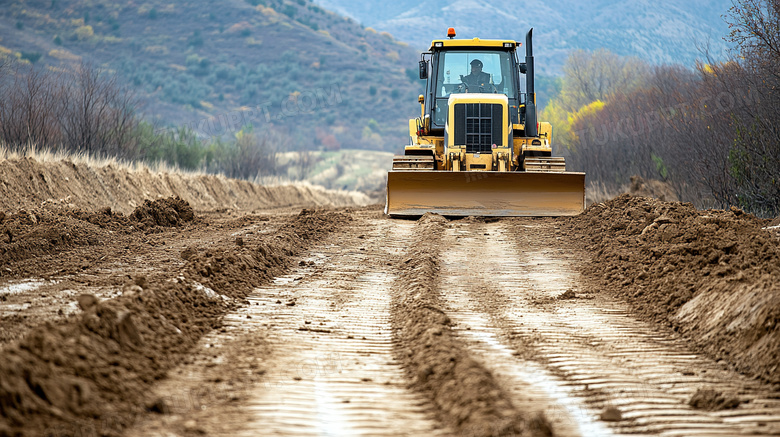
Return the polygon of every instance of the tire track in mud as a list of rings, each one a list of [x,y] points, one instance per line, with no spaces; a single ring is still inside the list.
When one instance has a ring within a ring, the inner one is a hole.
[[[526,393],[542,393],[541,400],[558,436],[579,432],[583,435],[654,434],[674,436],[707,435],[780,435],[780,394],[691,352],[680,340],[631,317],[626,306],[606,299],[567,299],[564,294],[578,289],[575,254],[555,247],[556,238],[544,233],[551,224],[516,220],[489,224],[453,223],[446,236],[441,275],[449,291],[446,295],[450,316],[457,324],[458,332],[496,373]],[[742,402],[736,409],[718,411],[695,410],[687,403],[701,387],[736,396]],[[608,423],[596,419],[608,409],[621,412]],[[461,272],[468,270],[469,278],[464,280]]]
[[[264,390],[247,405],[254,419],[247,427],[247,436],[259,435],[257,430],[273,435],[337,435],[441,435],[438,425],[426,410],[420,397],[406,390],[403,372],[392,356],[392,333],[389,318],[390,288],[395,279],[392,263],[408,245],[413,224],[390,222],[380,216],[368,222],[367,229],[352,229],[364,235],[345,235],[334,244],[311,251],[305,268],[298,269],[293,275],[277,279],[277,287],[262,287],[250,300],[253,308],[268,309],[257,318],[270,325],[269,340],[274,346],[276,358],[269,369],[266,380],[271,384],[270,390]]]
[[[378,213],[369,213],[367,217],[355,212],[355,222],[341,234],[334,235],[309,251],[298,267],[289,274],[275,279],[274,284],[258,288],[248,299],[250,304],[226,317],[224,330],[205,340],[199,354],[202,362],[213,354],[219,357],[215,366],[239,366],[255,377],[205,398],[221,398],[224,402],[207,405],[211,412],[201,412],[197,402],[183,401],[182,416],[166,425],[148,426],[133,435],[167,435],[171,432],[198,430],[209,435],[254,436],[266,435],[321,436],[373,435],[380,436],[423,435],[447,435],[419,395],[408,390],[403,370],[393,357],[393,340],[390,322],[390,289],[395,279],[394,264],[409,245],[413,223],[388,221]],[[202,370],[190,387],[199,382],[213,386],[214,379]],[[218,353],[219,348],[233,348],[229,354]],[[253,350],[260,350],[256,360],[250,360]],[[243,343],[252,349],[236,351]],[[167,391],[176,391],[175,381]]]
[[[454,430],[457,435],[471,436],[538,435],[551,435],[548,421],[541,413],[532,414],[512,403],[519,398],[507,392],[502,383],[481,363],[475,359],[462,340],[453,332],[451,320],[443,310],[443,296],[450,292],[442,285],[443,275],[439,271],[439,255],[442,249],[442,235],[447,227],[445,218],[427,214],[418,222],[413,243],[401,267],[398,281],[393,288],[392,322],[396,329],[397,357],[404,364],[412,387],[425,396],[435,408],[439,420]],[[463,280],[464,272],[450,272],[454,281]]]
[[[570,396],[570,392],[559,386],[559,380],[542,366],[524,358],[534,356],[533,336],[524,336],[516,329],[512,329],[511,320],[504,312],[513,310],[511,300],[501,291],[510,286],[516,278],[501,274],[504,265],[517,260],[497,258],[494,248],[485,236],[491,233],[485,231],[493,226],[467,220],[462,222],[453,222],[444,237],[445,250],[441,255],[441,276],[445,292],[443,296],[447,313],[454,321],[457,334],[464,340],[470,350],[507,388],[516,404],[527,411],[543,415],[550,421],[555,436],[589,436],[610,434],[606,427],[597,423],[584,410],[583,404]]]

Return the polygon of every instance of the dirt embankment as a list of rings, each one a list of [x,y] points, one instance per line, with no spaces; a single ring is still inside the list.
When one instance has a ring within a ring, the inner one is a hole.
[[[584,273],[595,292],[606,289],[629,301],[639,315],[673,327],[710,355],[732,364],[739,370],[774,383],[780,383],[780,253],[777,234],[765,229],[769,222],[744,213],[738,209],[698,211],[690,204],[623,195],[607,202],[591,206],[582,215],[567,220],[571,235],[594,255]]]
[[[161,407],[158,400],[148,398],[151,385],[184,359],[188,351],[202,335],[219,326],[221,317],[256,287],[285,272],[295,257],[311,243],[349,220],[344,214],[305,211],[272,233],[251,239],[225,238],[215,244],[191,247],[180,254],[187,260],[182,269],[153,277],[136,276],[121,286],[121,296],[101,301],[90,294],[78,298],[82,311],[59,323],[48,323],[33,330],[21,340],[4,348],[0,365],[0,436],[31,435],[69,436],[74,435],[117,435],[143,410],[155,411]],[[71,235],[63,244],[91,244],[102,236],[89,233],[100,226],[90,226],[91,222],[101,223],[115,232],[131,232],[143,222],[150,232],[161,225],[180,225],[193,217],[189,204],[178,199],[165,199],[140,206],[129,218],[104,212],[53,215],[56,219],[26,217],[27,236],[38,235],[37,227],[41,228],[41,236],[4,253],[12,253],[11,261],[23,260],[61,244],[56,236]],[[19,223],[13,215],[10,223]]]
[[[184,200],[195,210],[211,210],[221,208],[231,208],[249,211],[268,208],[365,205],[371,201],[363,193],[330,190],[308,185],[292,185],[269,187],[215,175],[154,172],[142,167],[133,169],[117,164],[110,164],[100,167],[85,163],[77,163],[67,160],[48,162],[40,162],[32,158],[0,160],[0,211],[28,210],[47,205],[54,205],[93,211],[107,208],[127,215],[145,201],[177,196]]]
[[[411,251],[401,266],[400,278],[393,288],[392,321],[397,342],[396,355],[407,370],[412,388],[422,393],[432,401],[440,421],[461,435],[474,436],[507,435],[528,435],[538,436],[551,435],[550,427],[544,416],[527,417],[512,404],[510,397],[491,373],[481,364],[469,356],[468,349],[454,333],[439,296],[437,273],[441,241],[447,221],[442,216],[426,215],[419,221]]]

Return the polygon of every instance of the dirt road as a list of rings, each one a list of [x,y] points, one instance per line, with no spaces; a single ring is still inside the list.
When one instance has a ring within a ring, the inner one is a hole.
[[[189,218],[186,203],[153,204],[146,215],[104,212],[8,212],[0,223],[12,236],[2,241],[3,271],[0,281],[0,338],[4,362],[0,364],[0,435],[123,435],[127,436],[244,435],[556,435],[780,435],[780,389],[774,384],[770,350],[775,337],[776,288],[762,289],[764,305],[751,311],[763,331],[752,330],[752,344],[742,344],[746,323],[717,330],[708,324],[708,337],[696,336],[704,313],[694,305],[710,288],[673,303],[648,290],[637,299],[620,292],[674,276],[660,253],[643,264],[641,243],[686,220],[676,204],[655,203],[629,240],[616,244],[632,226],[618,227],[616,217],[633,211],[623,198],[620,210],[604,204],[575,219],[448,220],[432,215],[416,221],[389,220],[378,207],[327,210],[197,211]],[[764,263],[776,263],[777,241],[763,222],[747,221],[740,226],[767,239],[750,252]],[[709,280],[756,291],[764,277],[744,268]],[[713,269],[737,256],[743,243],[738,232],[734,244],[718,245],[727,258],[717,258]],[[598,270],[621,256],[627,268],[618,276]],[[722,221],[719,230],[743,216],[696,212]],[[677,270],[692,270],[687,261],[677,257]],[[759,262],[754,266],[772,277],[774,272]],[[753,353],[752,367],[745,365],[744,354]],[[722,345],[729,334],[733,339],[731,349]]]

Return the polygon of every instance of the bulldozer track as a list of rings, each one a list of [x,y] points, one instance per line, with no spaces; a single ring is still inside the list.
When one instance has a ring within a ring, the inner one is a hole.
[[[525,171],[538,172],[565,172],[566,170],[565,158],[561,157],[526,157],[523,161],[523,168]]]

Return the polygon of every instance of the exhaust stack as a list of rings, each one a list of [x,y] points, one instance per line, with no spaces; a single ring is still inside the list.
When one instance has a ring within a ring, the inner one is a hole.
[[[531,28],[527,34],[526,39],[526,91],[527,93],[525,125],[525,135],[528,137],[538,137],[536,102],[534,84],[534,60],[532,44],[532,38],[533,28]]]

